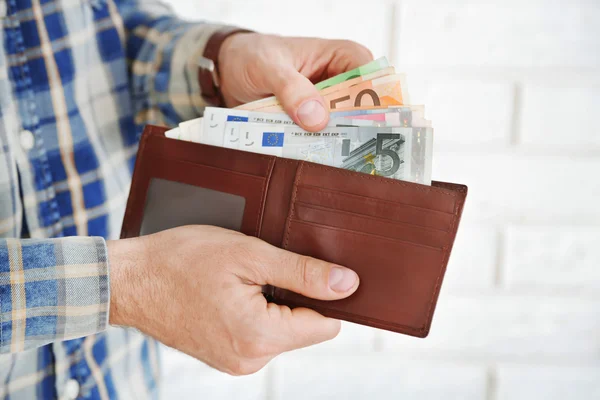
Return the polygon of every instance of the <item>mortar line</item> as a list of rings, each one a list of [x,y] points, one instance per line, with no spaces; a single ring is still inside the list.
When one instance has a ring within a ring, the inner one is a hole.
[[[516,82],[513,88],[514,92],[513,101],[513,108],[512,121],[511,121],[509,137],[511,146],[516,146],[520,144],[522,132],[521,133],[522,107],[522,102],[523,88],[521,82]]]
[[[276,366],[277,362],[272,362],[267,366],[265,373],[265,383],[264,381],[265,389],[265,396],[264,400],[273,400],[276,398],[274,380],[275,379],[274,374],[274,369]]]
[[[501,288],[505,282],[504,283],[505,278],[502,270],[505,263],[505,251],[504,246],[506,242],[505,235],[506,227],[502,225],[496,228],[496,250],[494,278],[494,286],[497,288]]]
[[[400,42],[399,38],[401,30],[400,31],[401,9],[401,5],[400,1],[391,1],[388,6],[391,7],[390,14],[388,22],[390,25],[388,34],[389,34],[388,41],[389,39],[388,47],[388,51],[389,59],[394,66],[397,60],[398,53],[398,49]]]
[[[497,373],[495,365],[489,365],[486,370],[486,395],[485,400],[497,400]]]

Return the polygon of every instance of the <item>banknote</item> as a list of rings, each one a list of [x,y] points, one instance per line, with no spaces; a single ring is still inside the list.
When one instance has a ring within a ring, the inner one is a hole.
[[[405,106],[401,107],[396,107],[385,110],[386,112],[359,114],[359,111],[354,111],[350,113],[333,113],[328,123],[329,126],[353,125],[360,126],[387,126],[392,127],[396,126],[407,127],[413,126],[418,127],[432,127],[431,121],[424,119],[424,107],[420,106]],[[347,114],[343,116],[334,116],[337,114]]]
[[[255,111],[210,107],[206,107],[203,118],[199,118],[180,123],[178,127],[168,134],[176,138],[212,144],[219,141],[224,134],[226,122],[240,122],[261,123],[295,125],[294,121],[286,113],[268,113]],[[424,106],[410,106],[378,108],[367,110],[357,109],[349,111],[331,111],[328,126],[368,126],[431,127],[431,122],[423,118]]]
[[[210,107],[205,108],[204,117],[180,123],[178,128],[170,134],[179,138],[212,144],[215,137],[217,141],[224,135],[226,122],[240,122],[261,123],[295,125],[294,121],[286,113],[268,113],[255,111]],[[407,127],[411,126],[422,127],[431,127],[431,122],[424,119],[423,114],[424,110],[423,106],[400,106],[396,107],[382,108],[368,110],[359,110],[336,112],[331,112],[328,126],[346,126],[350,125],[363,126],[396,126]]]
[[[387,67],[375,72],[359,76],[332,86],[326,87],[318,92],[323,96],[328,95],[337,91],[343,90],[363,82],[390,75],[395,75],[395,67]],[[278,99],[274,97],[270,97],[270,98],[251,103],[253,106],[252,110],[261,110],[270,107],[276,107],[281,105]],[[406,82],[405,76],[403,74],[400,82]],[[239,108],[242,109],[251,109],[249,108]],[[405,83],[403,87],[407,87]],[[407,97],[406,93],[403,94]]]
[[[337,75],[326,80],[320,82],[315,85],[318,90],[321,90],[326,88],[354,78],[360,76],[372,73],[381,70],[381,69],[389,67],[389,63],[386,57],[382,57],[369,63],[346,72]]]
[[[406,104],[404,99],[407,97],[404,75],[400,74],[395,74],[374,79],[367,81],[324,95],[325,103],[330,110],[343,109],[352,107],[356,108],[394,106]],[[255,111],[268,112],[284,112],[283,108],[278,104],[273,106],[260,108]]]
[[[225,132],[220,137],[208,135],[204,137],[179,135],[174,129],[165,133],[168,137],[282,157],[309,161],[355,171],[425,184],[429,185],[431,180],[431,160],[433,133],[432,128],[422,127],[394,127],[352,126],[328,127],[319,132],[308,132],[295,125],[285,124],[268,124],[228,121],[225,125]]]
[[[340,74],[318,83],[314,86],[319,90],[322,90],[358,77],[369,74],[376,73],[376,72],[389,67],[389,63],[386,57],[382,57],[367,64],[346,72]],[[244,104],[237,107],[235,109],[248,110],[253,110],[267,106],[278,104],[276,98],[273,96],[267,98]]]
[[[431,162],[433,133],[431,128],[405,127],[331,127],[324,131],[315,133],[307,132],[293,126],[286,126],[284,133],[282,151],[282,157],[304,160],[354,171],[430,185],[431,181]]]

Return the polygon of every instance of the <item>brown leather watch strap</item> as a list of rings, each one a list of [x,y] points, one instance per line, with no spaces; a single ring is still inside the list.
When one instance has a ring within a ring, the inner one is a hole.
[[[223,43],[228,37],[234,34],[252,32],[252,31],[233,26],[229,26],[220,29],[213,33],[207,42],[204,50],[203,57],[210,60],[214,63],[214,73],[218,74],[218,59],[220,50]],[[226,105],[220,89],[214,79],[213,74],[210,70],[200,66],[198,69],[198,80],[202,97],[206,102],[212,105],[223,107]]]

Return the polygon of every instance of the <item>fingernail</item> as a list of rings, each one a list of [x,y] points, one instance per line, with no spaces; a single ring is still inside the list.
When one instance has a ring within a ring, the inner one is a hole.
[[[319,101],[315,100],[309,100],[302,104],[298,110],[297,114],[300,120],[305,126],[310,127],[316,126],[322,123],[327,117],[327,113],[324,107]]]
[[[339,292],[345,292],[352,288],[356,284],[357,276],[355,272],[346,268],[334,267],[330,270],[329,281],[329,285],[332,290]]]

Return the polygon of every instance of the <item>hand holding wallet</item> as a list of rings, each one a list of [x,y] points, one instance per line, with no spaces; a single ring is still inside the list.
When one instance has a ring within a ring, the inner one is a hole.
[[[164,136],[165,128],[147,125],[142,135],[121,234],[122,238],[136,237],[183,225],[206,224],[236,230],[259,238],[277,247],[345,266],[357,272],[361,281],[359,288],[351,297],[342,300],[326,301],[311,299],[281,288],[265,287],[265,294],[278,303],[292,307],[308,307],[326,316],[419,337],[427,336],[467,193],[467,186],[436,181],[429,186],[364,174],[307,162],[170,139]]]

